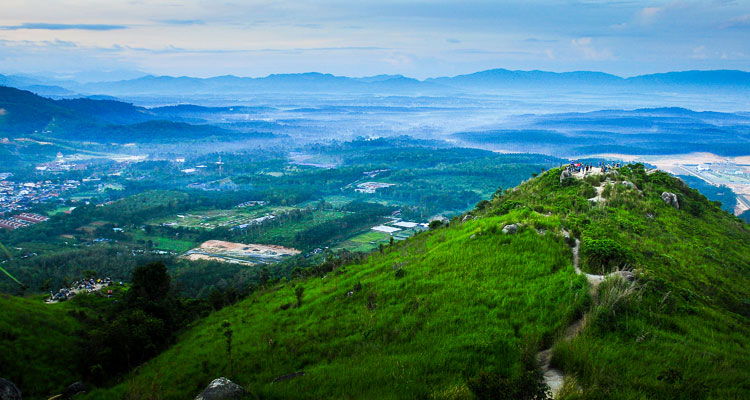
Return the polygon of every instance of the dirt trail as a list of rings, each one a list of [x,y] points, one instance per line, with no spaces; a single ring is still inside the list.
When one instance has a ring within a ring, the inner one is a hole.
[[[565,377],[563,371],[551,366],[552,346],[539,352],[536,357],[542,371],[545,382],[550,388],[553,399],[556,397],[563,384]],[[571,250],[575,272],[580,275],[584,274],[591,286],[590,292],[592,296],[595,296],[596,291],[600,283],[604,280],[605,276],[601,275],[585,274],[580,269],[580,240],[575,238]],[[579,318],[569,325],[566,330],[562,340],[566,341],[570,340],[579,334],[583,327],[583,318]],[[569,232],[563,230],[564,237],[569,238],[570,236]]]

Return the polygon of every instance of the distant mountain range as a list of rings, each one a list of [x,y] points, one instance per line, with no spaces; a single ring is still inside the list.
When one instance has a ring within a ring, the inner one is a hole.
[[[52,138],[103,143],[160,142],[179,140],[200,140],[218,137],[240,139],[270,138],[275,136],[267,132],[259,132],[251,128],[236,129],[232,130],[204,123],[192,115],[202,112],[210,113],[221,109],[212,109],[196,106],[155,108],[149,109],[118,101],[104,99],[98,100],[84,98],[55,100],[39,96],[27,91],[0,85],[0,137],[19,137],[27,135],[38,134]],[[200,122],[190,124],[186,120]]]
[[[709,90],[730,91],[742,91],[750,89],[750,72],[730,70],[694,71],[673,72],[643,75],[627,78],[601,72],[581,71],[560,73],[543,71],[513,71],[505,69],[493,69],[470,74],[419,80],[398,75],[381,75],[359,78],[347,77],[321,73],[275,74],[259,78],[238,77],[230,75],[207,78],[156,76],[149,75],[133,79],[114,81],[82,83],[69,80],[59,80],[13,75],[0,75],[0,84],[28,90],[38,94],[57,98],[78,96],[103,95],[123,97],[146,96],[217,95],[247,95],[269,93],[340,93],[392,95],[427,95],[465,93],[489,93],[511,89],[543,89],[547,90],[614,89],[622,91],[634,90],[641,93],[645,91],[680,90],[701,91]]]

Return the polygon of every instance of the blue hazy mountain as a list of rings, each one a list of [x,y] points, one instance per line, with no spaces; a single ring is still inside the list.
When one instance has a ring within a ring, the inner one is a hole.
[[[179,112],[172,108],[149,109],[114,100],[97,100],[85,98],[55,100],[39,96],[31,92],[0,85],[0,135],[11,138],[37,134],[52,138],[103,143],[150,142],[159,142],[177,140],[200,140],[218,137],[229,138],[238,138],[238,133],[242,133],[241,139],[274,137],[271,134],[247,127],[232,130],[208,124],[198,118],[189,119],[187,114],[209,113],[218,111],[201,107],[184,109]]]
[[[420,80],[398,75],[378,75],[369,77],[355,78],[314,72],[293,74],[274,74],[259,78],[239,77],[230,75],[207,78],[159,76],[150,75],[132,79],[101,82],[80,83],[72,81],[51,80],[47,82],[37,77],[14,76],[0,76],[0,84],[30,90],[40,94],[61,97],[70,96],[75,93],[126,97],[149,96],[213,95],[217,96],[248,95],[263,93],[308,93],[400,95],[445,95],[461,93],[490,93],[506,89],[577,90],[589,90],[598,91],[615,90],[619,92],[679,90],[703,91],[707,89],[725,91],[742,91],[750,89],[750,72],[730,70],[669,72],[625,78],[601,72],[581,71],[559,73],[544,71],[515,71],[504,69],[492,69],[469,74]],[[60,88],[47,88],[43,86],[54,86]]]

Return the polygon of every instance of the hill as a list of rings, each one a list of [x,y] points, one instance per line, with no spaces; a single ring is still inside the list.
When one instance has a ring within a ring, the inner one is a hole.
[[[39,134],[44,138],[86,141],[101,143],[158,142],[171,142],[175,140],[202,140],[219,137],[228,138],[235,136],[246,139],[275,137],[271,134],[250,129],[231,130],[203,123],[192,124],[181,121],[184,117],[166,109],[151,110],[128,103],[112,100],[98,100],[83,98],[54,100],[39,96],[30,92],[0,85],[0,134],[11,138]],[[204,122],[194,118],[191,122]]]
[[[442,399],[497,398],[499,390],[507,398],[539,398],[545,382],[555,387],[559,398],[744,398],[750,393],[750,374],[747,370],[750,308],[750,228],[679,180],[661,172],[648,172],[639,164],[612,173],[563,180],[557,168],[479,204],[472,212],[441,227],[436,222],[430,231],[353,261],[331,259],[293,280],[267,284],[244,300],[193,324],[171,348],[131,373],[119,386],[92,391],[86,399],[102,399],[147,392],[153,397],[177,399],[192,398],[215,377],[226,376],[264,398],[429,398]]]

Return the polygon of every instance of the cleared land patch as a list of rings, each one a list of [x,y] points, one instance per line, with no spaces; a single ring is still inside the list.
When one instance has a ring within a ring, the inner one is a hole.
[[[203,243],[198,247],[188,251],[183,257],[192,260],[212,260],[232,263],[252,265],[262,263],[277,262],[287,257],[301,253],[296,249],[273,245],[249,244],[230,242],[218,240],[210,240]]]

